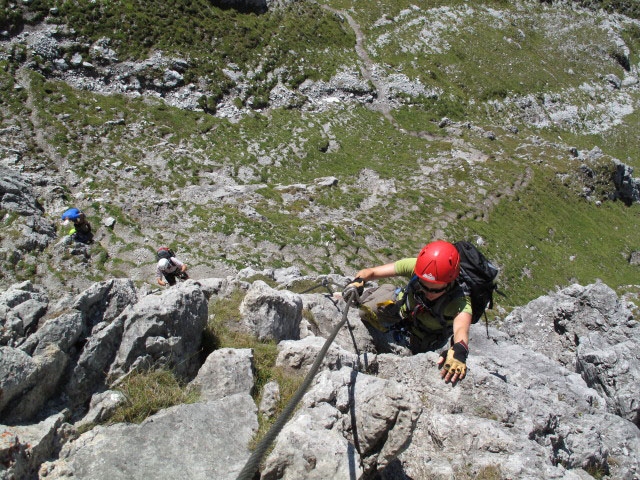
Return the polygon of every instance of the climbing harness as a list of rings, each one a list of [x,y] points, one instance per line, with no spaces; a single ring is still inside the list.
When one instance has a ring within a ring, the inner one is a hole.
[[[355,347],[355,339],[352,332],[352,328],[349,323],[347,317],[349,309],[354,302],[356,296],[352,294],[346,299],[346,306],[341,319],[323,345],[303,382],[288,403],[278,418],[255,449],[238,475],[237,480],[252,480],[258,468],[263,456],[287,422],[294,411],[297,405],[306,392],[319,369],[331,344],[332,344],[343,325],[347,324]],[[309,291],[320,286],[326,286],[328,289],[328,281],[325,285],[326,278],[322,283],[307,290]],[[356,348],[356,354],[358,357],[357,365],[359,370],[360,363],[358,350]]]

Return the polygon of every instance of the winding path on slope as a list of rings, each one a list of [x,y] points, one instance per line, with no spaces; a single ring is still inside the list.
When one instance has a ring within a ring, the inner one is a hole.
[[[374,110],[380,112],[394,127],[403,133],[416,137],[431,141],[435,140],[455,142],[459,140],[451,137],[439,137],[426,132],[410,131],[401,127],[391,114],[391,107],[389,99],[389,90],[387,85],[377,74],[377,66],[371,59],[364,46],[364,35],[359,25],[350,14],[343,10],[338,10],[326,5],[321,5],[322,8],[346,19],[349,25],[354,32],[356,37],[355,51],[362,63],[360,67],[360,71],[365,79],[371,82],[374,87],[376,92],[376,96],[372,106]]]
[[[399,125],[392,115],[391,103],[389,99],[389,87],[381,78],[378,67],[371,59],[364,45],[365,38],[360,26],[349,13],[343,10],[339,10],[326,5],[321,5],[322,8],[336,15],[345,18],[356,36],[355,52],[361,61],[360,70],[364,78],[374,86],[376,93],[375,99],[371,107],[374,110],[380,112],[399,132],[429,141],[441,141],[448,142],[457,147],[466,147],[471,150],[476,150],[461,138],[448,136],[438,136],[422,131],[413,131],[405,129]],[[488,221],[489,213],[502,198],[511,196],[528,185],[534,175],[530,167],[526,166],[520,176],[516,178],[512,184],[494,191],[479,201],[473,203],[475,213],[469,212],[460,218],[465,219],[481,215],[484,221]],[[446,212],[432,219],[432,223],[435,227],[434,231],[436,236],[445,236],[443,231],[449,223],[459,218],[454,212],[446,213]]]

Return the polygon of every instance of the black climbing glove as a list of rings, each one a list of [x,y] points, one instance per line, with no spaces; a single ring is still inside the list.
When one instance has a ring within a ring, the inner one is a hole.
[[[458,380],[465,377],[467,368],[466,365],[466,361],[468,354],[468,348],[464,342],[461,341],[454,344],[450,349],[442,351],[440,354],[440,359],[439,364],[441,364],[443,369],[449,373],[458,376]]]
[[[348,300],[350,296],[354,296],[353,297],[354,302],[359,302],[360,296],[364,290],[364,281],[359,277],[357,277],[343,289],[342,295],[345,300]]]

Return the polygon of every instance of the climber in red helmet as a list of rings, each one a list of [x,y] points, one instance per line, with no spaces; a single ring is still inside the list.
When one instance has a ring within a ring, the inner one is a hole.
[[[414,354],[442,348],[452,334],[451,347],[442,352],[438,365],[442,366],[441,375],[445,381],[454,383],[466,376],[466,359],[468,354],[469,330],[472,319],[471,299],[464,294],[456,281],[460,270],[460,254],[453,244],[443,241],[436,241],[426,245],[416,258],[407,258],[391,263],[361,270],[357,274],[356,279],[346,287],[343,293],[344,298],[356,291],[359,297],[361,319],[368,325],[384,332],[401,330],[408,334],[409,347]],[[363,291],[365,282],[402,275],[411,279],[403,289],[384,283],[379,287]]]

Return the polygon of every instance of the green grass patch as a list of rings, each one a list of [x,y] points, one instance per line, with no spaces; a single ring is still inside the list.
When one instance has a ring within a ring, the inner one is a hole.
[[[116,389],[124,394],[127,400],[123,405],[119,406],[107,421],[109,424],[122,422],[133,423],[140,423],[148,417],[163,409],[176,405],[188,403],[195,403],[198,399],[198,392],[186,392],[185,385],[178,381],[172,371],[161,369],[144,372],[135,372],[128,376]]]
[[[250,443],[249,448],[253,450],[260,442],[282,412],[290,400],[302,383],[305,376],[297,372],[293,372],[282,368],[274,367],[269,370],[269,376],[265,378],[265,382],[262,386],[269,381],[274,381],[278,383],[280,391],[280,398],[277,403],[273,417],[268,418],[260,414],[258,418],[259,422],[259,426],[258,430],[255,434]],[[261,394],[257,400],[258,405],[262,398]]]
[[[630,251],[639,249],[636,227],[640,218],[640,206],[627,207],[621,202],[606,201],[599,207],[581,198],[573,191],[563,186],[553,173],[537,168],[533,180],[526,189],[498,204],[486,222],[476,220],[462,221],[450,230],[450,238],[481,236],[487,242],[482,251],[502,268],[499,278],[500,287],[507,295],[507,299],[497,298],[498,303],[514,306],[523,304],[558,287],[563,287],[575,282],[585,285],[600,280],[613,287],[637,283],[638,267],[628,264]]]

